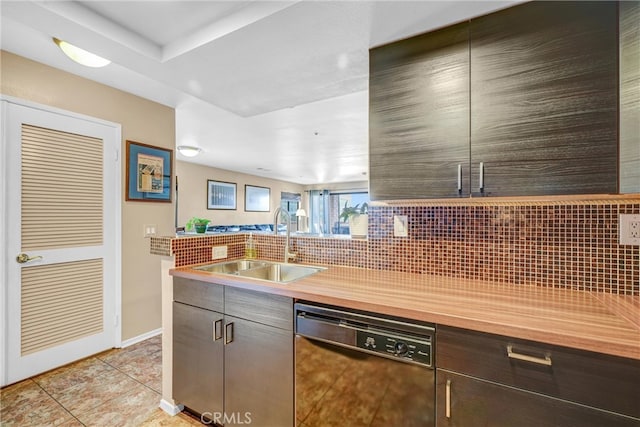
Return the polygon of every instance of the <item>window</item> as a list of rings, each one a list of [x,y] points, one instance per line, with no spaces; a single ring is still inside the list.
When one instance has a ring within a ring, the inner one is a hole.
[[[324,234],[349,234],[348,224],[340,219],[340,214],[346,203],[350,206],[362,205],[364,203],[370,203],[368,191],[346,191],[312,190],[310,193],[310,210],[309,225],[311,233]]]
[[[300,205],[301,196],[299,193],[295,193],[281,192],[281,196],[280,207],[288,212],[290,216],[292,228],[293,230],[297,229],[297,218],[296,213]]]

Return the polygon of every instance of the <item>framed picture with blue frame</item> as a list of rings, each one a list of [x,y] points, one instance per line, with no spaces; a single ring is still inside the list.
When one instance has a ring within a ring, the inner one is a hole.
[[[170,203],[172,195],[171,183],[173,150],[127,140],[126,145],[126,201],[133,201],[158,202],[165,202]]]

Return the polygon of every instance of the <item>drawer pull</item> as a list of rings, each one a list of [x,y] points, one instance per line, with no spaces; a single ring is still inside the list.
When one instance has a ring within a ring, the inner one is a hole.
[[[225,345],[230,343],[233,342],[234,336],[234,326],[233,322],[231,322],[226,325],[225,324],[224,333],[224,343]]]
[[[445,404],[445,414],[446,418],[451,418],[451,380],[448,379],[446,383]]]
[[[457,169],[457,188],[458,194],[462,194],[462,164],[458,164]]]
[[[218,341],[217,340],[222,338],[223,333],[222,332],[222,318],[218,320],[214,321],[214,335],[213,337],[214,341]]]
[[[481,162],[479,164],[479,189],[480,193],[484,193],[484,164],[485,163]]]
[[[542,358],[543,357],[536,357],[523,354],[517,353],[513,351],[513,346],[508,344],[507,349],[507,354],[509,358],[530,362],[547,366],[552,366],[552,361],[550,356],[546,355]]]

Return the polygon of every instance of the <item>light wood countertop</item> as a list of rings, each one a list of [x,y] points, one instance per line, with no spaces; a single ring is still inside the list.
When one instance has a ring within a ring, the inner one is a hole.
[[[362,310],[536,341],[636,359],[640,360],[640,297],[510,284],[494,284],[478,281],[437,276],[330,266],[326,270],[288,284],[280,284],[247,278],[199,271],[188,267],[172,269],[171,275],[286,296],[298,299]]]

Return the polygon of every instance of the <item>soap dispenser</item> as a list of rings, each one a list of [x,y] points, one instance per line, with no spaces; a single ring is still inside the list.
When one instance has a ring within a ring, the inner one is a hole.
[[[245,248],[245,258],[250,259],[255,259],[257,256],[257,251],[256,251],[253,239],[253,233],[250,233]]]

